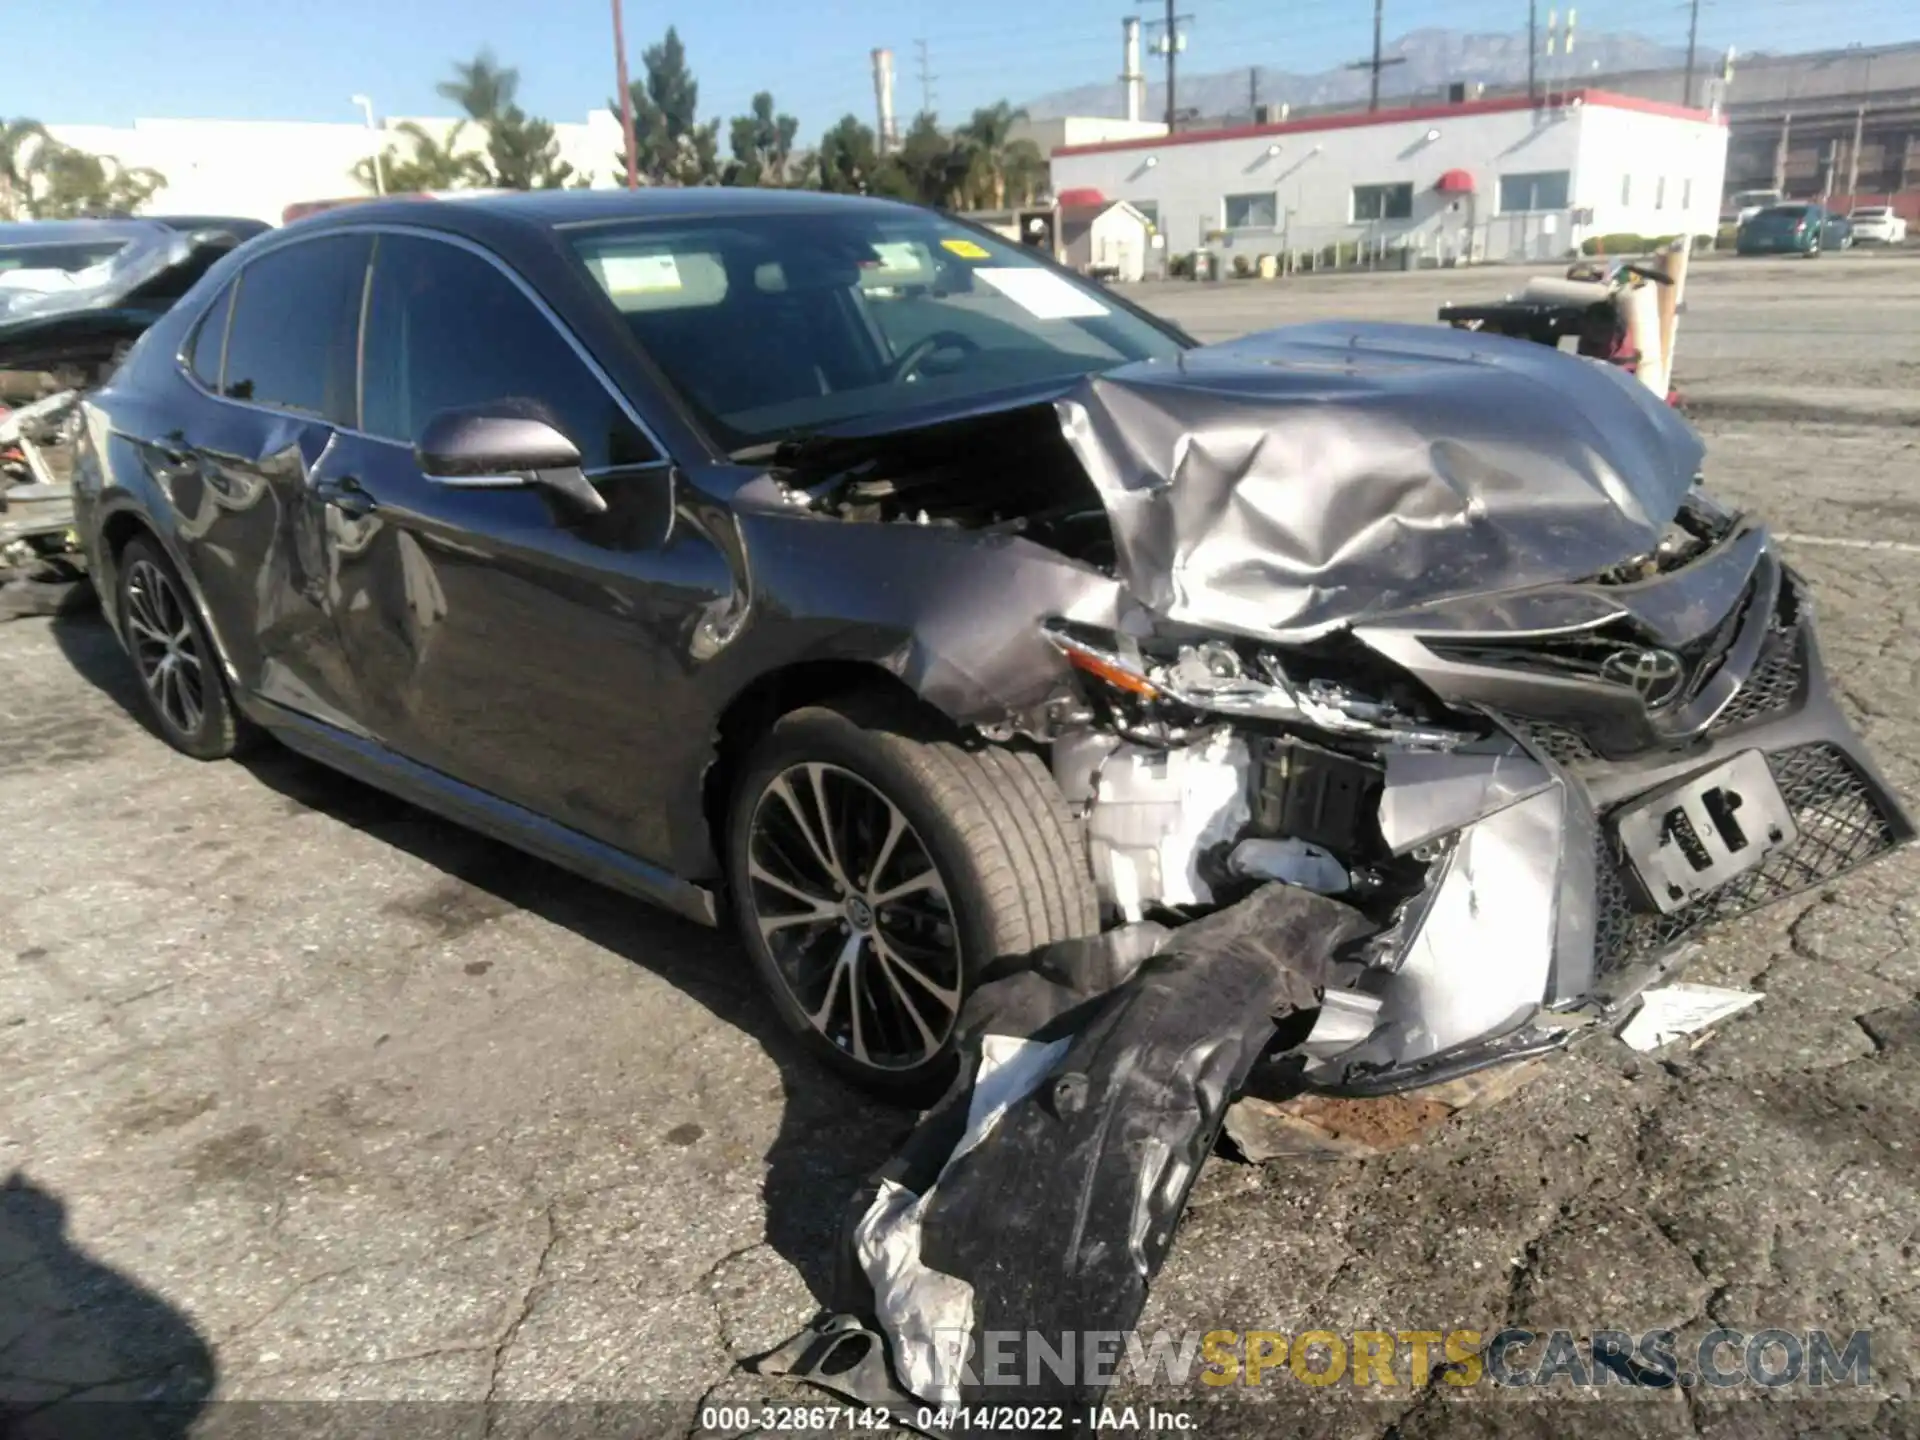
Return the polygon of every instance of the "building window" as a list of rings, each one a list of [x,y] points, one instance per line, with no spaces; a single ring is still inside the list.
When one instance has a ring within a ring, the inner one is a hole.
[[[1352,192],[1352,220],[1356,222],[1404,219],[1411,218],[1413,187],[1411,182],[1354,186]]]
[[[1660,176],[1655,179],[1654,203],[1653,208],[1658,211],[1664,208],[1666,189],[1666,177]]]
[[[1570,172],[1564,171],[1532,172],[1500,176],[1499,182],[1499,208],[1502,213],[1563,210],[1569,206]]]
[[[1264,228],[1273,229],[1276,223],[1276,205],[1274,191],[1259,192],[1226,196],[1224,202],[1224,226],[1227,230]]]
[[[1692,205],[1693,179],[1689,177],[1683,180],[1681,207],[1682,211],[1691,211]]]
[[[1620,198],[1620,204],[1624,207],[1631,205],[1632,185],[1632,178],[1630,174],[1625,174],[1622,178]]]
[[[1128,202],[1156,231],[1160,228],[1160,214],[1158,202],[1153,200],[1132,200]]]

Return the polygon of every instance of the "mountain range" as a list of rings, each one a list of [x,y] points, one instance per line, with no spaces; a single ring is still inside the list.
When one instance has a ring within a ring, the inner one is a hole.
[[[1422,28],[1404,34],[1383,47],[1383,57],[1401,61],[1381,70],[1381,97],[1405,98],[1443,93],[1448,84],[1461,81],[1495,86],[1521,84],[1527,79],[1527,33],[1471,33],[1442,28]],[[1538,56],[1537,69],[1542,80],[1680,66],[1686,52],[1633,34],[1581,31],[1573,58]],[[1367,69],[1335,68],[1308,74],[1259,65],[1254,75],[1259,103],[1300,107],[1363,104],[1369,92]],[[1208,119],[1250,115],[1250,68],[1186,74],[1192,51],[1184,52],[1176,89],[1179,106]],[[1025,102],[1030,117],[1038,119],[1075,115],[1123,115],[1123,86],[1116,79],[1043,94]],[[1152,80],[1164,62],[1148,54],[1143,65],[1149,77],[1144,117],[1159,118],[1165,110],[1165,86]]]

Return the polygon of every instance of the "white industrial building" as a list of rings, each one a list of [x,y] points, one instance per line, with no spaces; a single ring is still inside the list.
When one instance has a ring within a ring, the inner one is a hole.
[[[1315,254],[1335,244],[1387,251],[1409,249],[1426,261],[1555,259],[1597,234],[1710,235],[1716,229],[1727,151],[1727,126],[1710,112],[1596,91],[1572,91],[1546,104],[1518,96],[1364,113],[1338,114],[1218,130],[1068,144],[1050,155],[1054,192],[1079,201],[1124,201],[1155,223],[1168,253],[1207,249],[1228,254]]]
[[[56,140],[96,154],[111,155],[125,167],[150,167],[166,177],[167,183],[144,208],[150,213],[211,214],[252,217],[277,224],[291,204],[367,194],[354,176],[355,163],[392,145],[410,154],[407,138],[394,134],[403,117],[393,117],[378,129],[355,123],[166,119],[137,119],[128,127],[49,123],[48,131]],[[611,186],[622,145],[620,122],[603,107],[588,114],[585,123],[554,123],[561,159],[602,186]],[[414,119],[431,136],[444,140],[456,122],[445,117]],[[480,126],[468,122],[460,133],[460,149],[484,149],[485,135]]]

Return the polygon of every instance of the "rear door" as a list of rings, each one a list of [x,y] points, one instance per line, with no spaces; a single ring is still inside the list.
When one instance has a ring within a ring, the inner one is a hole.
[[[323,501],[338,469],[338,438],[355,423],[357,336],[372,241],[366,234],[334,233],[271,249],[249,264],[215,303],[189,345],[190,373],[218,402],[194,407],[188,429],[166,439],[197,472],[193,498],[179,493],[182,541],[246,689],[272,702],[336,725],[359,729],[360,704],[334,625],[335,588],[323,536],[329,517]]]
[[[339,577],[339,626],[373,730],[391,749],[642,857],[665,861],[671,850],[665,800],[685,779],[649,760],[690,725],[682,651],[700,613],[731,591],[723,556],[697,529],[675,523],[671,467],[629,408],[528,287],[495,259],[463,243],[418,233],[383,232],[376,250],[363,339],[361,434],[346,438],[338,459],[360,492],[329,532]],[[457,488],[422,475],[411,445],[424,423],[441,410],[506,399],[532,401],[544,407],[581,451],[583,470],[608,504],[605,514],[587,517],[542,488]]]

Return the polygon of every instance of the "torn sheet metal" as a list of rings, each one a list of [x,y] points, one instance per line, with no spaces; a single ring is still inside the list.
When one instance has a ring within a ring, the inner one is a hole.
[[[1649,1052],[1679,1038],[1698,1033],[1762,1000],[1762,993],[1695,984],[1682,983],[1643,991],[1639,1007],[1618,1033],[1621,1040],[1636,1051]]]
[[[1172,620],[1259,635],[1304,638],[1343,624],[1469,593],[1578,579],[1653,549],[1699,471],[1703,443],[1673,409],[1614,369],[1523,341],[1415,326],[1328,323],[1279,329],[1191,351],[1176,363],[1137,363],[1090,378],[1056,404],[1064,432],[1110,512],[1121,578],[1140,603]]]
[[[1392,854],[1403,854],[1541,792],[1554,782],[1547,769],[1514,746],[1501,751],[1447,752],[1390,751],[1386,758],[1386,781],[1379,805],[1381,833]]]
[[[1246,1075],[1275,1036],[1276,1019],[1316,1007],[1329,957],[1368,928],[1360,913],[1336,901],[1284,885],[1268,885],[1239,903],[1170,933],[1147,924],[1049,947],[974,991],[963,1014],[962,1075],[893,1160],[854,1199],[849,1227],[855,1264],[843,1267],[842,1315],[817,1322],[768,1365],[912,1418],[919,1403],[1083,1405],[1098,1381],[1084,1367],[1016,1364],[1017,1375],[994,1375],[987,1336],[1036,1334],[1055,1347],[1066,1334],[1129,1330],[1137,1320],[1195,1178]],[[856,1332],[883,1346],[893,1370],[846,1363],[843,1343]],[[963,1334],[952,1334],[961,1293],[971,1296]]]
[[[1571,799],[1561,783],[1557,782],[1464,829],[1443,861],[1424,908],[1383,988],[1378,1028],[1364,1043],[1329,1060],[1310,1062],[1309,1073],[1321,1081],[1391,1069],[1438,1056],[1458,1046],[1518,1029],[1538,1011],[1547,987],[1556,941],[1556,901],[1565,810]]]

